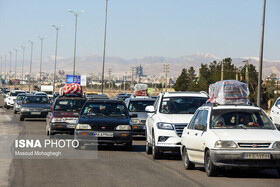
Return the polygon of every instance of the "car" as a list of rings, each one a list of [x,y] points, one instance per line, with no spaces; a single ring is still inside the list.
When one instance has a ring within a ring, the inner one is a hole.
[[[251,104],[233,105],[226,104],[224,105],[218,105],[214,103],[209,103],[202,106],[197,110],[188,126],[184,130],[182,135],[181,150],[182,158],[185,169],[194,169],[196,164],[202,165],[203,163],[207,176],[215,176],[218,174],[219,168],[245,168],[268,169],[277,169],[279,175],[280,169],[280,133],[264,111],[259,107]]]
[[[149,113],[146,122],[146,154],[152,154],[154,159],[162,158],[164,152],[168,151],[180,153],[181,139],[181,135],[184,129],[188,124],[197,108],[207,101],[208,95],[204,93],[196,92],[168,92],[159,94],[153,106],[147,106],[145,110]]]
[[[84,104],[86,100],[86,99],[77,95],[73,94],[68,95],[70,94],[59,97],[58,96],[52,106],[52,111],[47,115],[46,120],[46,134],[51,137],[52,135],[59,134],[69,134],[73,135],[74,133],[75,126],[79,116],[80,111]]]
[[[123,101],[127,98],[131,97],[132,94],[130,93],[120,93],[118,94],[113,98],[118,100],[119,98],[119,100],[123,100]]]
[[[91,99],[109,99],[109,97],[105,94],[94,92],[87,92],[84,94],[86,99],[90,100]]]
[[[14,114],[18,114],[16,113],[20,111],[20,106],[22,102],[22,101],[26,95],[26,93],[20,93],[22,94],[18,94],[16,99],[14,103],[13,110]]]
[[[125,101],[125,103],[128,109],[130,115],[136,114],[138,116],[132,119],[131,120],[133,127],[133,135],[140,135],[145,136],[145,126],[147,117],[147,113],[145,110],[146,106],[153,105],[156,99],[151,98],[147,97],[137,97],[133,98],[127,98]]]
[[[2,94],[4,99],[5,99],[10,91],[10,90],[6,88],[7,89],[4,89]]]
[[[81,111],[77,124],[75,128],[74,139],[79,142],[77,149],[79,149],[84,145],[89,143],[108,144],[114,145],[115,144],[123,144],[127,150],[132,150],[132,126],[129,114],[126,106],[122,101],[107,99],[97,99],[95,100],[88,100],[84,105]]]
[[[43,92],[36,91],[32,94],[37,95],[43,95],[46,96],[44,95],[48,96],[47,93]]]
[[[16,99],[18,94],[23,93],[25,93],[25,91],[21,90],[11,90],[7,95],[4,100],[4,108],[8,108],[6,109],[12,108]]]
[[[30,95],[26,95],[22,102],[22,103],[20,107],[20,121],[24,121],[26,117],[27,118],[46,118],[47,115],[50,111],[51,113],[51,105],[49,100],[47,96],[43,95],[34,95],[28,94]]]
[[[274,104],[271,109],[270,113],[270,117],[273,122],[277,127],[279,130],[280,128],[280,97],[279,97]]]

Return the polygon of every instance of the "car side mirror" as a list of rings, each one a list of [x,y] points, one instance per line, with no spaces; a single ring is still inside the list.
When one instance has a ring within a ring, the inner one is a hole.
[[[128,116],[131,118],[137,118],[139,116],[136,114],[132,114]]]
[[[204,125],[200,124],[196,124],[195,127],[196,130],[206,131],[206,127]]]
[[[276,128],[280,131],[280,125],[275,124]]]
[[[155,111],[155,110],[154,106],[150,105],[151,106],[147,106],[145,109],[146,112],[150,113],[154,113]]]

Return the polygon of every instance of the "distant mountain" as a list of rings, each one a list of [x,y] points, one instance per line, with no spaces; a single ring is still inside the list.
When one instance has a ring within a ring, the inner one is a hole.
[[[145,74],[151,76],[155,76],[164,75],[163,70],[163,64],[170,64],[169,72],[169,76],[178,76],[183,68],[188,68],[192,66],[196,69],[196,73],[198,74],[198,70],[201,64],[209,63],[215,61],[220,61],[223,59],[208,53],[196,53],[198,54],[188,55],[176,58],[165,57],[155,56],[150,56],[142,58],[127,59],[119,57],[106,57],[105,66],[105,73],[110,68],[113,74],[117,74],[122,75],[125,73],[130,75],[130,67],[142,65]],[[97,55],[93,56],[79,57],[76,60],[76,72],[83,74],[93,74],[97,75],[101,73],[102,69],[102,57]],[[263,66],[263,77],[269,76],[271,73],[275,73],[276,75],[280,76],[280,60],[268,60],[264,59]],[[72,74],[73,62],[73,58],[65,58],[59,57],[57,61],[57,70],[64,70],[68,74]],[[244,66],[243,61],[249,59],[249,63],[255,65],[258,72],[258,57],[240,57],[238,58],[232,58],[232,62],[237,66]],[[53,73],[54,58],[50,57],[44,59],[43,71]],[[38,72],[39,70],[39,60],[35,58],[33,66],[33,71]],[[26,71],[29,72],[27,67],[25,67]],[[29,66],[27,62],[25,66]]]

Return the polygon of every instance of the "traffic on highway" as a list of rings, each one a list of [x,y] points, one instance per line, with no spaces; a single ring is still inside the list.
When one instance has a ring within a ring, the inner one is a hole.
[[[275,114],[270,117],[258,106],[250,103],[248,99],[248,88],[246,84],[236,81],[226,80],[210,85],[209,94],[205,92],[161,92],[156,99],[149,97],[145,89],[141,91],[136,88],[148,88],[145,84],[135,86],[136,90],[128,97],[110,98],[104,94],[83,92],[81,86],[77,84],[67,84],[59,90],[59,95],[52,101],[47,94],[40,92],[29,93],[23,90],[9,90],[1,88],[3,99],[3,107],[7,109],[1,112],[9,113],[13,108],[12,120],[19,120],[18,125],[25,130],[19,130],[19,135],[11,146],[12,158],[13,177],[10,182],[19,186],[24,174],[19,169],[26,166],[17,164],[37,162],[53,165],[57,160],[71,162],[95,162],[109,156],[112,163],[103,163],[102,169],[108,168],[118,168],[118,161],[113,159],[117,156],[129,156],[128,152],[137,153],[145,152],[144,160],[137,160],[139,155],[127,164],[133,173],[137,169],[136,165],[146,165],[147,159],[150,164],[163,164],[165,169],[173,168],[170,172],[179,174],[179,177],[198,174],[207,181],[203,176],[235,179],[239,177],[257,178],[261,177],[278,178],[280,173],[280,133]],[[193,185],[206,185],[206,183],[195,180]],[[73,166],[63,165],[64,169],[71,170]],[[153,176],[153,172],[146,168],[149,175]],[[132,184],[129,177],[126,184]],[[278,99],[273,110],[278,106]],[[86,158],[91,153],[98,153]],[[39,184],[38,180],[33,184]]]

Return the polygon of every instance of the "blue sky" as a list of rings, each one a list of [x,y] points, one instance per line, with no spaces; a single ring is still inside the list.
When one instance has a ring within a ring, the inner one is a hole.
[[[210,53],[219,57],[259,57],[262,8],[263,0],[109,0],[108,14],[107,47],[107,56],[115,56],[125,58],[140,58],[148,56],[178,57],[198,53]],[[0,56],[21,45],[28,45],[28,39],[35,40],[37,35],[48,36],[44,43],[44,57],[54,56],[55,44],[55,30],[49,24],[66,25],[59,33],[58,56],[68,58],[73,56],[74,34],[74,16],[66,10],[71,8],[75,11],[85,10],[86,12],[78,17],[77,56],[81,57],[85,56],[98,55],[102,56],[105,9],[105,0],[0,0]],[[280,59],[280,0],[267,0],[264,57],[271,60]],[[38,40],[34,47],[34,58],[40,58],[40,44]]]

